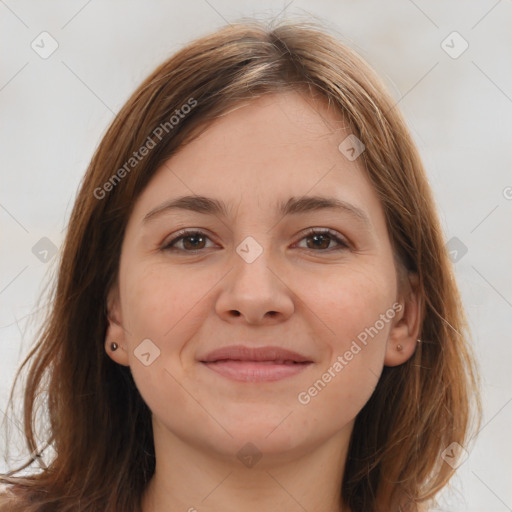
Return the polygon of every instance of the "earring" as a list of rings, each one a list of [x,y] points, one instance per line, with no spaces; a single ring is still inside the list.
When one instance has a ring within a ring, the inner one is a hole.
[[[403,349],[402,345],[400,344],[398,344],[396,348],[397,351],[401,352]]]
[[[419,337],[417,340],[417,343],[421,343],[422,341]]]
[[[118,344],[116,342],[112,342],[110,346],[111,350],[114,351],[118,349]]]

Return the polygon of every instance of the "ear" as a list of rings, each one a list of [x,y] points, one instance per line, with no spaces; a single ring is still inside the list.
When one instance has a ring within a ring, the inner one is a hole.
[[[423,306],[423,298],[419,292],[419,280],[417,274],[408,274],[408,282],[397,301],[402,307],[398,310],[393,322],[386,349],[384,364],[386,366],[397,366],[406,362],[415,352],[421,327]]]
[[[126,332],[122,324],[119,290],[117,281],[109,291],[107,295],[107,311],[108,325],[105,337],[105,349],[108,356],[117,363],[125,366],[129,366],[128,360]],[[118,347],[116,350],[112,350],[111,345],[114,341]]]

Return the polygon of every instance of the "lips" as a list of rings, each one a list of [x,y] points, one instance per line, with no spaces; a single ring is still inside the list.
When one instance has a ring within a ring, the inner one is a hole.
[[[314,362],[302,354],[278,347],[269,346],[257,348],[238,345],[218,349],[201,358],[200,362],[214,372],[232,380],[243,382],[276,381],[296,375],[312,364]]]
[[[213,351],[201,358],[201,362],[210,363],[225,360],[260,362],[272,362],[276,364],[287,364],[313,362],[299,353],[278,347],[270,346],[257,348],[238,345],[221,348]]]

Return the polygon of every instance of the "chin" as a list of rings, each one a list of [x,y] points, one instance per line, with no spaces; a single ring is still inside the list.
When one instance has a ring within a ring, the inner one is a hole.
[[[301,432],[301,439],[288,430],[277,433],[279,429],[273,431],[265,425],[254,425],[247,430],[230,430],[233,437],[224,436],[220,439],[216,440],[210,437],[207,441],[211,449],[223,458],[230,464],[234,462],[250,469],[267,469],[284,462],[296,460],[300,453],[308,451],[309,440]]]
[[[308,431],[302,427],[295,425],[291,422],[293,415],[292,413],[288,419],[285,419],[289,412],[273,417],[262,412],[262,417],[249,416],[232,423],[227,428],[233,437],[228,441],[231,446],[236,446],[237,450],[243,448],[246,444],[250,443],[257,447],[260,451],[266,454],[282,454],[288,451],[294,450],[308,443]]]

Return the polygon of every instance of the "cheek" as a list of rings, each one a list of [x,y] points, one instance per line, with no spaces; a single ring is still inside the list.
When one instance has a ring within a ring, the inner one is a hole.
[[[123,301],[123,316],[126,320],[126,328],[130,335],[132,344],[139,339],[150,338],[162,349],[164,345],[172,344],[172,340],[187,340],[187,333],[197,327],[198,323],[193,320],[201,313],[201,303],[205,301],[208,290],[212,290],[219,278],[213,272],[207,273],[186,271],[177,266],[172,268],[167,264],[152,264],[145,267],[128,271],[125,276],[125,287]]]
[[[333,426],[344,424],[354,418],[370,397],[376,386],[383,367],[387,340],[395,313],[393,307],[395,296],[394,276],[383,271],[377,272],[375,268],[357,269],[353,267],[334,274],[328,285],[316,288],[309,287],[313,299],[311,303],[313,311],[317,312],[325,327],[322,331],[321,342],[328,350],[326,357],[313,378],[296,396],[297,401],[310,419],[323,418]]]
[[[315,286],[315,282],[303,282],[302,286],[309,291],[303,298],[325,327],[323,331],[323,339],[336,354],[330,354],[335,357],[341,352],[349,349],[352,341],[358,339],[364,343],[365,335],[370,328],[373,335],[370,339],[380,340],[387,337],[391,326],[390,318],[382,320],[382,315],[388,313],[388,317],[393,314],[392,306],[396,296],[396,290],[394,282],[394,275],[383,268],[374,266],[347,267],[333,273],[328,280],[322,280],[321,284]],[[366,352],[373,352],[383,343],[374,343],[372,348],[368,342]],[[376,322],[377,335],[374,330]]]
[[[173,269],[169,264],[151,263],[151,265],[127,268],[121,278],[123,298],[123,316],[129,350],[129,362],[132,374],[138,390],[150,409],[163,418],[168,414],[169,404],[172,400],[173,410],[180,410],[186,418],[188,412],[193,415],[197,406],[190,398],[180,384],[183,380],[183,368],[182,354],[190,339],[197,335],[204,320],[208,289],[212,289],[222,276],[211,272],[187,271],[176,265]],[[141,340],[150,339],[157,348],[156,357],[151,353],[147,367],[138,357]]]
[[[208,313],[205,308],[212,308],[207,296],[220,281],[225,271],[216,272],[211,269],[202,272],[198,269],[194,271],[176,265],[172,268],[168,262],[150,263],[152,264],[126,267],[121,275],[122,311],[129,352],[129,363],[133,377],[141,394],[150,407],[157,411],[168,396],[173,396],[173,401],[185,410],[191,405],[179,384],[183,379],[183,373],[192,365],[189,346],[189,341],[198,335]],[[148,339],[156,347],[150,355],[150,364],[146,366],[148,356],[144,362],[137,356],[141,354],[141,342]]]

